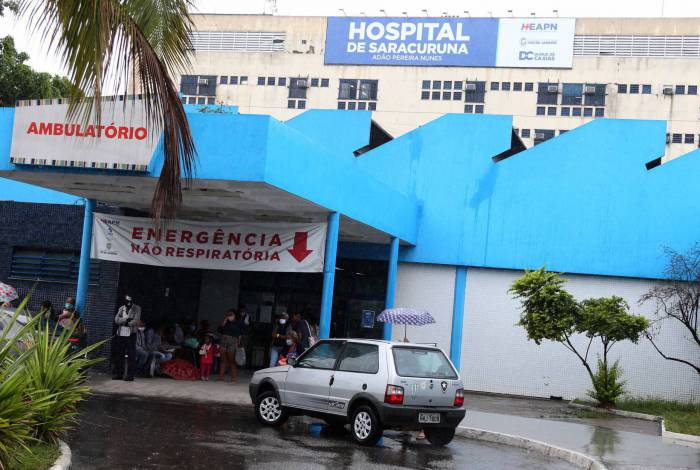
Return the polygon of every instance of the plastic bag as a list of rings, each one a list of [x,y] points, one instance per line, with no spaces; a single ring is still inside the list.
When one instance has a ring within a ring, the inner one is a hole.
[[[238,366],[241,367],[245,366],[246,362],[246,353],[245,348],[241,347],[237,347],[236,349],[235,356],[235,361]]]

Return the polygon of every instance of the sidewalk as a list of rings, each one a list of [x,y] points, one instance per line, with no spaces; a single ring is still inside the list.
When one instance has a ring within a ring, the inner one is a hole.
[[[561,421],[567,413],[563,411],[564,403],[556,402],[475,394],[469,394],[466,399],[467,414],[461,426],[518,436],[543,442],[585,454],[598,460],[611,469],[700,469],[700,449],[676,444],[650,433],[649,423],[635,423],[639,420],[618,419],[605,423],[607,427],[581,423],[573,414],[573,419],[580,422]],[[248,389],[248,376],[244,373],[237,384],[227,382],[176,381],[164,378],[137,379],[133,382],[113,381],[106,375],[92,375],[87,382],[95,393],[126,395],[136,397],[222,403],[247,406],[251,405]]]

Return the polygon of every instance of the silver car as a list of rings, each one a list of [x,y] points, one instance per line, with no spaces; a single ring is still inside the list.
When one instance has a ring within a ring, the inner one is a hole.
[[[364,445],[375,445],[381,437],[384,429],[424,430],[427,440],[434,445],[446,445],[453,439],[456,428],[465,415],[463,384],[457,371],[441,349],[427,345],[371,340],[349,339],[321,340],[290,364],[258,371],[252,377],[249,388],[257,419],[265,426],[280,426],[292,415],[306,415],[322,418],[332,426],[344,426],[349,423],[352,435],[357,442]]]

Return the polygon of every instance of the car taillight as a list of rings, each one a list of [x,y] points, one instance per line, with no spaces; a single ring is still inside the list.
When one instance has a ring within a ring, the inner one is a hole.
[[[459,407],[463,406],[464,402],[464,390],[459,388],[456,392],[454,400],[454,405],[455,407]]]
[[[387,385],[386,390],[384,403],[398,405],[403,404],[404,392],[403,388],[399,386],[391,385]]]

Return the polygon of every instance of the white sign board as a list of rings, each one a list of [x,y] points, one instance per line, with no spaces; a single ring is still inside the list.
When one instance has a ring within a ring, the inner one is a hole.
[[[573,47],[575,31],[575,18],[501,18],[499,22],[498,42],[496,63],[498,67],[539,68],[571,68],[573,64]]]
[[[170,267],[251,271],[304,272],[323,272],[326,231],[326,223],[304,224],[272,223],[230,223],[187,221],[174,221],[157,232],[151,219],[120,216],[95,213],[94,218],[91,257],[95,259]]]
[[[102,104],[102,123],[74,121],[67,121],[66,116],[68,104],[55,104],[20,106],[15,108],[11,153],[11,161],[16,164],[39,165],[88,168],[132,170],[145,171],[151,160],[160,136],[154,135],[147,125],[141,100],[128,99],[126,103],[118,101],[109,101]]]

